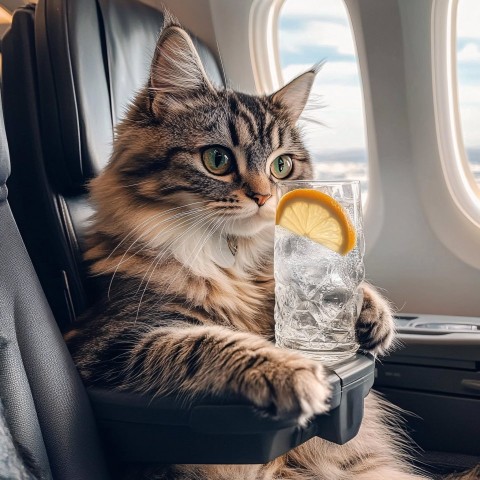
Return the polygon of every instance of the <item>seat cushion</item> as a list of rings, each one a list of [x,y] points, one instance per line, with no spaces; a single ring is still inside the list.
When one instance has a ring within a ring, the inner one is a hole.
[[[0,104],[0,184],[5,195],[0,202],[0,400],[4,410],[5,418],[12,436],[41,474],[41,478],[61,480],[108,479],[89,402],[82,384],[44,295],[18,230],[7,201],[5,184],[9,170],[9,160],[3,120],[3,112]]]
[[[157,38],[163,24],[163,12],[136,0],[84,0],[80,1],[44,0],[39,2],[35,21],[37,54],[39,59],[39,83],[42,102],[42,121],[45,126],[45,143],[47,167],[60,192],[65,195],[74,195],[84,190],[85,182],[97,174],[108,161],[115,127],[135,93],[146,83]],[[216,62],[210,50],[197,39],[193,38],[213,83],[222,84],[222,78]]]

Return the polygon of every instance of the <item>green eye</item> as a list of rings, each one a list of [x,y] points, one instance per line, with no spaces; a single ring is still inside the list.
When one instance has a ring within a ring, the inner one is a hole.
[[[286,178],[292,171],[293,167],[293,161],[289,155],[282,155],[274,159],[270,167],[272,175],[277,178],[280,179]]]
[[[211,147],[204,150],[202,154],[202,160],[207,170],[212,173],[216,175],[224,175],[230,172],[233,164],[233,156],[230,151],[224,148],[219,146]]]

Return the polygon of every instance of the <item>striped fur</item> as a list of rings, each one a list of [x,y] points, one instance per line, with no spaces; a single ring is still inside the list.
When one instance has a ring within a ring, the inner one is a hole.
[[[77,327],[65,336],[84,382],[111,388],[161,394],[173,393],[187,397],[205,393],[214,394],[236,393],[245,397],[272,418],[295,414],[302,423],[328,408],[329,387],[323,366],[298,354],[273,347],[273,299],[272,245],[276,179],[270,174],[270,163],[280,154],[290,154],[294,163],[291,179],[311,178],[313,168],[295,123],[308,97],[316,71],[315,67],[272,96],[252,96],[214,87],[207,78],[188,35],[172,21],[160,36],[148,84],[136,97],[118,128],[110,164],[91,184],[91,198],[96,208],[85,257],[98,284],[99,300]],[[359,437],[342,447],[315,439],[266,466],[174,466],[133,473],[133,478],[194,479],[346,479],[415,478],[405,462],[389,409],[372,395],[366,401],[366,416]],[[385,351],[392,342],[393,324],[388,304],[370,287],[365,286],[365,305],[358,323],[358,338],[365,349],[375,352]],[[228,174],[218,177],[205,169],[201,157],[204,147],[217,144],[229,149],[236,160]],[[227,243],[233,241],[238,249],[232,265],[225,267],[230,254]],[[254,194],[272,195],[263,206],[256,205]]]

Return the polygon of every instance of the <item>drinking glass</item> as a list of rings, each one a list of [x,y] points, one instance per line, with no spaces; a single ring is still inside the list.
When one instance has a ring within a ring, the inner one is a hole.
[[[289,191],[297,189],[314,189],[330,196],[342,206],[356,232],[356,242],[354,248],[344,256],[304,236],[299,235],[279,225],[275,227],[274,269],[275,275],[275,330],[276,344],[281,347],[298,350],[306,355],[327,365],[331,365],[352,357],[358,349],[355,333],[355,323],[361,310],[363,299],[362,289],[358,287],[364,278],[364,239],[360,185],[358,181],[339,181],[331,182],[309,181],[282,181],[277,183],[277,202]]]

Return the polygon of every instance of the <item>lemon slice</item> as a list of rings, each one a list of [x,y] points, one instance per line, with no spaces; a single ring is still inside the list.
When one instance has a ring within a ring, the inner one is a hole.
[[[278,204],[276,212],[276,224],[281,226],[295,233],[306,237],[344,256],[354,248],[356,241],[356,235],[355,230],[342,206],[330,196],[322,192],[311,189],[295,189],[282,196]]]

